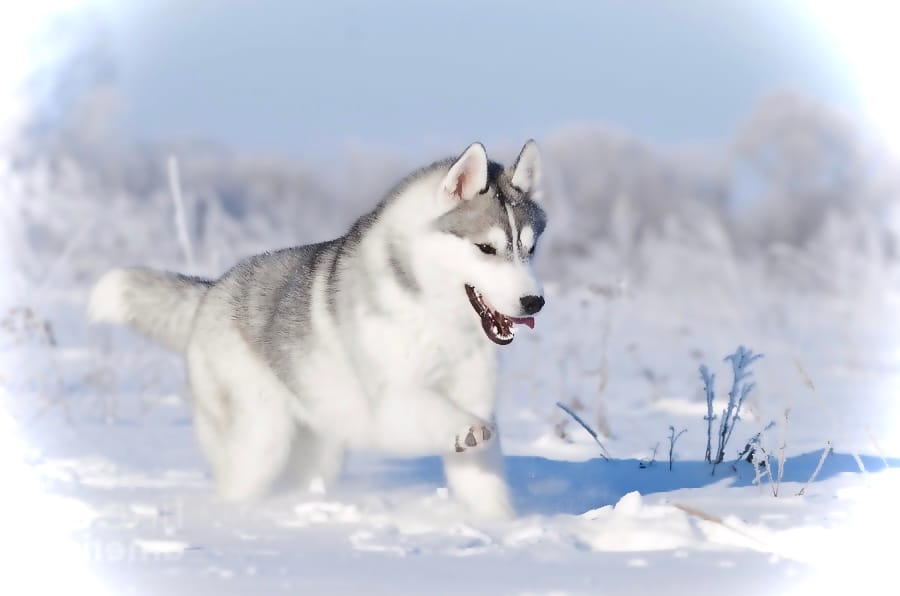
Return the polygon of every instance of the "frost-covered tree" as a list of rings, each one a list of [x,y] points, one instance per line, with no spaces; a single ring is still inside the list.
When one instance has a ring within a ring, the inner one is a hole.
[[[777,95],[764,100],[739,128],[732,142],[730,155],[729,198],[739,236],[745,244],[764,248],[781,242],[796,247],[803,246],[815,235],[829,212],[846,214],[872,208],[877,201],[870,189],[874,176],[874,157],[864,142],[859,128],[847,118],[821,104],[793,95]]]

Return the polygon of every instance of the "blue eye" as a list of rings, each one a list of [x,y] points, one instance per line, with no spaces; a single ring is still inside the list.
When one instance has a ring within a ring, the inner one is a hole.
[[[480,243],[476,243],[475,246],[479,248],[482,253],[490,255],[495,255],[497,251],[494,247],[488,244]]]

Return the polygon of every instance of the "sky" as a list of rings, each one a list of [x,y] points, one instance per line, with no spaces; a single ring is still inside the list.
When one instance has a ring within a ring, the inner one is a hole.
[[[398,0],[375,3],[351,0],[312,3],[288,0],[198,0],[190,2],[136,0],[128,3],[97,3],[114,62],[123,129],[138,139],[212,138],[236,150],[312,155],[356,144],[418,150],[432,146],[465,145],[474,140],[516,142],[576,126],[610,126],[658,143],[699,143],[723,141],[762,96],[781,91],[798,92],[851,111],[859,104],[845,70],[801,5],[766,2],[576,0],[551,3]]]

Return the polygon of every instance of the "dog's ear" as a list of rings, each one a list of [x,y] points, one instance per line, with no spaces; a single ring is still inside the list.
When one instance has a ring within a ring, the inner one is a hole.
[[[470,200],[487,188],[488,162],[484,146],[477,142],[469,146],[453,164],[441,184],[441,192],[452,199],[457,200]]]
[[[533,139],[529,139],[524,145],[513,166],[513,172],[511,180],[512,185],[524,193],[530,194],[532,199],[539,200],[541,188],[541,157],[536,143]]]

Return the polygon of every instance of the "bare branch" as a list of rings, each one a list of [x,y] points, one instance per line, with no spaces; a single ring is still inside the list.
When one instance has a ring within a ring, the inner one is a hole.
[[[602,451],[600,456],[609,461],[611,458],[607,450],[599,438],[597,434],[582,418],[566,405],[561,402],[556,402],[556,405],[570,416],[585,429],[600,447]]]
[[[817,465],[806,484],[801,489],[796,496],[800,496],[804,495],[806,490],[815,479],[821,470],[825,460],[832,450],[832,444],[830,440],[826,442],[826,448],[824,449]]]

